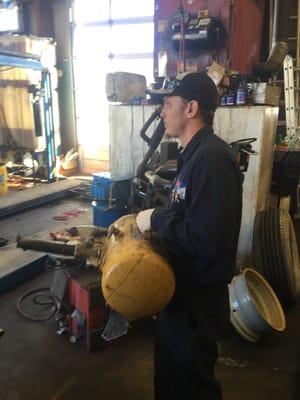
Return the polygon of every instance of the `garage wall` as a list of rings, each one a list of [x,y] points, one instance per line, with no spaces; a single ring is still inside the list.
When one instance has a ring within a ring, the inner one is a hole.
[[[208,10],[210,16],[219,18],[223,23],[229,33],[227,43],[224,49],[217,51],[204,51],[196,53],[187,57],[187,68],[192,70],[197,69],[202,69],[208,65],[214,60],[228,67],[239,70],[242,73],[251,73],[253,62],[258,62],[260,58],[260,52],[265,4],[264,0],[187,0],[183,2],[184,11],[196,13],[199,10]],[[158,69],[158,52],[166,50],[169,56],[168,60],[167,71],[168,75],[176,75],[177,71],[176,63],[178,58],[178,54],[173,48],[171,37],[172,32],[171,29],[172,18],[179,6],[179,1],[169,0],[156,0],[155,13],[155,72],[157,75]]]
[[[253,64],[260,61],[261,46],[263,30],[264,14],[266,8],[264,0],[238,0],[235,7],[232,9],[231,22],[229,49],[229,58],[231,67],[238,70],[242,73],[251,73]]]
[[[53,0],[21,0],[22,5],[22,9],[25,19],[24,23],[25,33],[34,35],[39,36],[50,37],[54,37],[53,15],[52,8],[52,4]]]
[[[52,0],[53,12],[53,21],[55,36],[54,36],[57,43],[57,67],[59,72],[58,87],[60,114],[60,126],[62,146],[62,153],[66,154],[66,152],[72,148],[78,149],[76,128],[75,109],[74,83],[73,78],[72,47],[70,20],[70,13],[69,8],[71,4],[71,0]]]

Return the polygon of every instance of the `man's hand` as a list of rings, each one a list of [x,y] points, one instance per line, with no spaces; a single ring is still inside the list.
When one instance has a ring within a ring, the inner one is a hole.
[[[154,208],[150,209],[149,209],[139,212],[136,218],[136,222],[139,229],[141,233],[143,233],[150,230],[151,228],[151,216],[154,210]]]

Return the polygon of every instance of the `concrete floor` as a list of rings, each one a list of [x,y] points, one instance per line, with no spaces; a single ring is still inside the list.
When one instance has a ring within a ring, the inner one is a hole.
[[[47,286],[51,283],[51,274],[43,273],[0,297],[0,326],[5,329],[5,334],[0,340],[0,398],[4,400],[55,400],[69,400],[98,398],[102,400],[117,400],[121,399],[146,400],[153,398],[152,379],[153,379],[152,352],[154,321],[150,319],[135,323],[128,334],[114,344],[91,354],[78,344],[70,343],[68,336],[57,336],[55,332],[57,328],[54,319],[47,322],[32,322],[21,317],[16,311],[16,301],[19,296],[32,289]],[[266,337],[256,344],[247,343],[233,331],[228,339],[221,344],[221,353],[216,373],[223,385],[225,400],[299,400],[300,396],[299,374],[300,370],[300,304],[288,314],[287,329],[284,333]]]
[[[46,322],[32,322],[21,317],[16,310],[16,302],[19,297],[30,290],[51,285],[52,273],[44,272],[0,296],[0,327],[6,331],[0,339],[0,400],[75,400],[98,398],[102,400],[147,400],[153,398],[152,380],[153,376],[152,358],[154,321],[150,319],[134,323],[129,333],[114,344],[91,354],[78,344],[70,343],[69,336],[56,336],[56,323],[53,319]],[[221,353],[217,368],[217,374],[224,388],[224,400],[300,400],[300,303],[287,314],[287,328],[284,333],[271,335],[254,344],[245,341],[232,329],[231,336],[221,344]],[[48,207],[48,216],[44,218],[43,223],[50,222],[54,210]],[[63,210],[68,206],[60,203]],[[27,220],[25,213],[22,218]]]

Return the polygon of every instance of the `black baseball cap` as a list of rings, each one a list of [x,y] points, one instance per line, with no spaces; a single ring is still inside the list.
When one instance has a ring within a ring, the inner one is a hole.
[[[191,72],[189,73],[184,73],[180,74],[175,78],[165,78],[163,85],[161,89],[153,90],[149,91],[150,94],[165,96],[179,96],[188,100],[197,100],[201,108],[210,111],[215,111],[218,105],[218,94],[216,86],[213,80],[204,72]]]

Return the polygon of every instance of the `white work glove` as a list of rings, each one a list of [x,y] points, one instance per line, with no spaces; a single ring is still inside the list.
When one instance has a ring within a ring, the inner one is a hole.
[[[136,222],[139,229],[141,233],[151,230],[151,216],[154,210],[154,208],[150,209],[149,209],[139,212],[136,218]]]

